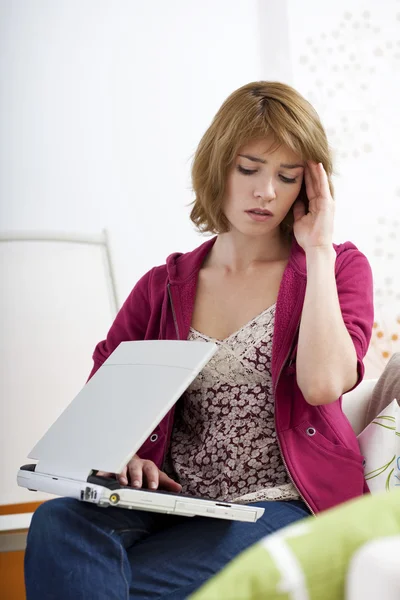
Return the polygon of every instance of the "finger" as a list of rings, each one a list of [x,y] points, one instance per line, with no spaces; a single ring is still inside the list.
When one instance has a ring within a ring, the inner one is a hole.
[[[157,489],[159,485],[159,471],[156,465],[151,461],[143,461],[143,473],[146,479],[148,489]]]
[[[315,189],[314,183],[310,166],[308,163],[304,171],[304,178],[306,189],[307,196],[310,201],[314,198],[316,194]]]
[[[328,199],[331,198],[331,194],[329,184],[329,180],[326,172],[324,168],[322,163],[318,163],[317,169],[318,169],[320,181],[320,185],[321,193],[324,197]]]
[[[172,479],[165,473],[160,471],[159,474],[159,487],[168,491],[177,492],[181,492],[182,488],[181,484],[178,483]]]
[[[312,177],[315,194],[318,198],[321,192],[321,175],[319,167],[319,163],[313,162],[311,162],[310,168],[310,172]]]
[[[301,219],[306,213],[304,202],[300,200],[296,200],[293,206],[293,214],[294,220],[295,222]]]
[[[112,472],[97,471],[96,476],[105,477],[113,477],[114,474],[110,473]]]
[[[119,483],[122,485],[126,485],[128,484],[127,471],[127,466],[124,467],[124,468],[118,476]]]
[[[128,464],[128,468],[130,480],[132,487],[141,488],[143,483],[143,461],[139,459],[132,459]]]

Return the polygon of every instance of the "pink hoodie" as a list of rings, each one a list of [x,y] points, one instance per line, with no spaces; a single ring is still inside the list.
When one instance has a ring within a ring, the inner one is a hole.
[[[318,512],[360,495],[368,491],[363,474],[363,461],[355,434],[341,408],[341,399],[327,405],[311,406],[305,400],[296,382],[295,367],[298,331],[306,286],[306,258],[304,252],[293,238],[291,255],[283,276],[277,301],[272,354],[272,377],[275,393],[275,417],[277,436],[288,472],[303,498],[313,512]],[[156,339],[187,339],[192,317],[198,273],[216,238],[212,238],[191,252],[185,254],[175,253],[168,257],[166,265],[155,267],[140,279],[121,308],[105,340],[99,343],[94,351],[92,376],[121,341]],[[373,324],[373,298],[371,269],[365,256],[350,242],[335,247],[337,254],[335,271],[338,292],[343,318],[356,350],[358,361],[358,383],[363,379],[364,369],[362,361],[368,348]],[[171,409],[137,453],[141,458],[152,460],[161,469],[170,443],[175,409]]]

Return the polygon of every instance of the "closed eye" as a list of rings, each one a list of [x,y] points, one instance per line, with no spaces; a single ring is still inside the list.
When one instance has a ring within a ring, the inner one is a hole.
[[[237,165],[237,170],[244,175],[252,175],[252,174],[257,172],[257,169],[252,169],[254,170],[248,169],[247,169],[241,166],[242,165]]]
[[[242,174],[248,176],[258,172],[258,169],[247,169],[240,165],[237,165],[237,170]],[[298,178],[290,178],[286,177],[283,175],[279,175],[280,179],[285,183],[292,184],[296,183],[297,179]]]
[[[296,183],[296,178],[288,178],[282,175],[279,175],[280,179],[285,183],[287,183],[291,184]]]

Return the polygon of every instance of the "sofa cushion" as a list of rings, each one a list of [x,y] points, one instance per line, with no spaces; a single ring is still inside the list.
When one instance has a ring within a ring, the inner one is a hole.
[[[376,493],[382,491],[390,491],[400,486],[400,408],[395,398],[387,407],[382,410],[364,430],[358,437],[361,452],[365,459],[365,463],[364,474],[371,493]]]

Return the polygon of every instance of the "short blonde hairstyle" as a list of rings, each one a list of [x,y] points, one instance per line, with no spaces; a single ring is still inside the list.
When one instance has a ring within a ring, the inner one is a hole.
[[[197,147],[192,167],[192,181],[195,198],[191,212],[190,218],[200,231],[219,234],[229,230],[229,223],[223,212],[223,203],[228,173],[240,148],[251,141],[273,135],[276,146],[285,145],[299,155],[302,160],[310,160],[322,163],[328,176],[330,188],[333,196],[332,173],[332,160],[325,131],[315,110],[309,102],[290,86],[277,82],[260,81],[247,84],[233,92],[223,103]],[[293,229],[293,217],[291,209],[281,225],[284,232],[291,234]],[[298,198],[303,199],[308,210],[308,202],[304,180]]]

